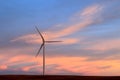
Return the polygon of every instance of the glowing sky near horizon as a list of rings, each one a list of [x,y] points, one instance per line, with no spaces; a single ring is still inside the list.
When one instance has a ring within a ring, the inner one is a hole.
[[[42,74],[42,51],[37,59],[35,56],[39,48],[41,43],[41,39],[39,35],[35,29],[35,25],[39,28],[46,40],[61,40],[64,42],[51,44],[46,44],[46,74],[50,74],[55,75],[55,74],[62,75],[85,75],[108,76],[120,76],[120,25],[120,0],[0,0],[0,75],[7,74],[29,74],[36,75]]]

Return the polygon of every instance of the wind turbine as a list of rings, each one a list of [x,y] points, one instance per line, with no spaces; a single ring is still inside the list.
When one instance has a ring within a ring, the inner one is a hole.
[[[41,33],[37,27],[35,27],[37,31],[42,39],[42,43],[35,57],[37,57],[39,54],[42,48],[43,50],[43,77],[45,74],[45,44],[48,43],[61,42],[63,41],[46,41],[44,37]]]

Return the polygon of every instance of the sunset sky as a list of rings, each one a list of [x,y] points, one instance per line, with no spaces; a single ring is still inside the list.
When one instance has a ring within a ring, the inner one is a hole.
[[[41,38],[35,28],[37,25],[46,40],[59,40],[64,41],[60,43],[46,44],[46,74],[54,75],[79,75],[112,76],[120,76],[120,0],[0,0],[0,75],[9,74],[27,74],[38,75],[42,74],[42,51],[36,59],[35,56],[41,44]]]

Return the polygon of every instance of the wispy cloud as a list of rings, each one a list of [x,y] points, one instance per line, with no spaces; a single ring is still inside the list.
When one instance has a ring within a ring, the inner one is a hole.
[[[38,44],[42,42],[41,37],[37,34],[30,34],[28,35],[22,36],[15,39],[11,40],[11,42],[20,41],[27,42],[25,43],[32,44]],[[56,44],[73,44],[79,42],[80,40],[76,38],[57,38],[54,40],[61,40],[62,42]],[[47,40],[52,39],[45,36],[45,38],[49,39]],[[64,40],[64,41],[63,42],[63,40]]]
[[[103,39],[105,40],[99,40],[95,42],[89,44],[88,47],[85,48],[87,49],[93,50],[104,51],[116,49],[119,49],[120,45],[120,39],[105,39],[107,40]],[[90,45],[90,46],[89,47],[89,45]]]
[[[83,10],[78,17],[82,17],[86,19],[83,19],[76,23],[76,22],[73,24],[69,26],[65,27],[62,29],[61,29],[54,31],[48,31],[44,33],[47,33],[42,35],[44,35],[46,39],[60,39],[65,36],[67,36],[76,32],[83,28],[88,26],[94,23],[96,21],[93,21],[94,16],[92,15],[97,15],[98,11],[99,12],[101,11],[98,9],[100,6],[96,4],[96,5],[89,6],[89,9],[88,7]],[[30,34],[26,35],[16,38],[10,41],[17,41],[21,40],[29,43],[31,42],[32,44],[32,40],[34,42],[40,42],[37,40],[41,38],[37,37],[39,36],[35,34]],[[89,15],[89,17],[85,17],[88,16]]]
[[[53,28],[53,30],[48,30],[43,33],[44,36],[46,40],[60,40],[64,41],[61,43],[57,43],[57,45],[60,44],[58,45],[65,44],[63,45],[74,44],[81,44],[79,45],[83,44],[83,47],[79,47],[82,49],[78,50],[81,52],[80,56],[82,53],[83,50],[86,50],[86,54],[83,54],[84,55],[89,56],[88,53],[89,49],[91,52],[91,56],[89,57],[92,57],[93,50],[95,54],[97,50],[98,51],[102,51],[102,53],[105,51],[107,51],[106,55],[109,55],[107,54],[110,50],[115,49],[116,49],[120,46],[118,46],[119,42],[119,39],[116,39],[112,40],[114,39],[101,40],[93,42],[87,44],[87,42],[89,39],[85,40],[85,37],[81,36],[80,37],[76,37],[72,38],[73,35],[75,33],[83,29],[84,28],[91,27],[92,25],[96,25],[97,23],[97,25],[107,22],[111,20],[117,19],[117,16],[120,16],[118,15],[120,14],[115,12],[118,11],[119,8],[118,7],[119,5],[114,7],[114,6],[112,7],[113,10],[108,11],[108,9],[110,9],[112,5],[115,5],[118,2],[114,1],[116,2],[109,3],[111,4],[101,3],[97,3],[89,6],[80,11],[79,11],[72,16],[71,18],[75,19],[71,21],[68,21],[68,23],[64,23],[63,25],[59,25],[59,28],[55,26],[51,28]],[[38,33],[36,31],[36,34],[30,34],[21,36],[16,38],[10,41],[14,42],[19,41],[24,42],[30,44],[37,44],[41,43],[41,39]],[[84,39],[86,42],[82,42]],[[116,16],[116,17],[113,18],[113,16]],[[71,37],[68,36],[72,35]],[[64,54],[63,52],[62,56]],[[110,15],[109,13],[110,11]],[[91,29],[93,29],[92,27]],[[70,25],[67,25],[68,24]],[[59,29],[56,29],[57,28]],[[116,45],[113,45],[114,44]],[[111,57],[111,54],[110,55]],[[85,53],[85,51],[84,52]]]
[[[74,19],[67,22],[69,23],[64,23],[64,24],[59,26],[59,28],[58,27],[55,26],[51,28],[53,29],[54,30],[49,30],[44,32],[43,34],[45,38],[45,39],[49,40],[54,39],[61,39],[63,37],[68,36],[81,30],[84,28],[94,25],[98,24],[98,25],[103,23],[111,21],[115,19],[119,18],[120,14],[120,12],[116,12],[120,9],[116,6],[111,8],[113,9],[113,10],[108,11],[109,8],[110,10],[111,6],[112,5],[117,3],[115,1],[113,4],[106,4],[102,3],[98,4],[97,3],[89,6],[80,11],[76,13],[70,18]],[[27,34],[29,35],[24,35],[16,38],[10,41],[23,41],[29,43],[36,43],[34,42],[38,43],[40,39],[39,35],[35,34]],[[52,28],[54,28],[56,29],[54,29]],[[57,30],[56,28],[58,28]],[[62,27],[63,26],[65,27]]]
[[[109,66],[100,66],[97,68],[102,69],[108,69],[112,67],[113,66],[107,65]]]

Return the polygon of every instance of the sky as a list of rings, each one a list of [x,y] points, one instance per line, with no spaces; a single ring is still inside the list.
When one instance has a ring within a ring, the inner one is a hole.
[[[38,75],[42,74],[42,51],[36,59],[35,56],[41,44],[41,38],[35,28],[37,26],[47,41],[48,40],[60,40],[64,42],[50,44],[46,44],[46,74],[53,75],[78,75],[101,76],[120,76],[120,34],[119,36],[120,28],[120,0],[0,0],[0,64],[0,75],[9,74],[19,74],[34,75]]]

